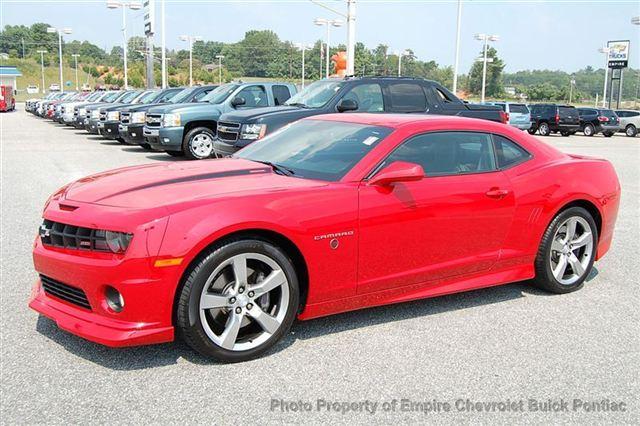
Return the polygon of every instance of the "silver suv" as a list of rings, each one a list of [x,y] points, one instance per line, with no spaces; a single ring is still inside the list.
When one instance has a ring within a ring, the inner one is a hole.
[[[640,127],[640,111],[630,110],[617,110],[615,111],[618,116],[620,120],[620,132],[624,132],[628,137],[635,137],[637,134]]]

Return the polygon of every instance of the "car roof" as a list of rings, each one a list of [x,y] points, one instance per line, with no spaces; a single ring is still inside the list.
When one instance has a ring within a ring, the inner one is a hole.
[[[397,129],[398,128],[414,124],[439,125],[451,125],[453,124],[462,129],[466,127],[477,127],[480,125],[488,129],[492,127],[503,128],[504,124],[492,122],[487,120],[454,116],[449,116],[418,114],[390,114],[368,113],[334,113],[332,114],[325,114],[308,117],[304,120],[316,120],[342,122],[375,126],[383,126]]]

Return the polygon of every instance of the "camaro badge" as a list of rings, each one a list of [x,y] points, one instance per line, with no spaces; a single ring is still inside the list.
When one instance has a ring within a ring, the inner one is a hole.
[[[328,239],[330,240],[329,244],[332,249],[337,249],[339,245],[339,241],[338,238],[343,237],[349,236],[353,236],[355,232],[352,230],[348,230],[350,231],[345,231],[341,232],[318,235],[314,236],[314,240],[317,241]]]

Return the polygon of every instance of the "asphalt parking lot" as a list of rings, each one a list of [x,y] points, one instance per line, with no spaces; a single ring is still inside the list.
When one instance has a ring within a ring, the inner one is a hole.
[[[0,291],[2,378],[1,423],[229,423],[388,423],[392,422],[467,423],[640,423],[640,285],[640,171],[640,137],[547,137],[542,140],[564,151],[607,158],[615,165],[624,191],[613,245],[607,256],[599,262],[582,291],[566,295],[548,295],[530,287],[526,282],[444,297],[344,314],[295,324],[291,334],[264,358],[232,366],[209,362],[180,343],[116,350],[93,344],[57,329],[54,323],[27,308],[27,301],[35,276],[30,253],[45,201],[54,190],[71,180],[106,169],[158,161],[180,161],[166,155],[127,146],[31,116],[19,104],[19,111],[0,115],[2,179],[2,285]],[[517,409],[495,413],[457,411],[455,401],[485,402],[524,401],[524,413]],[[383,411],[382,403],[404,398],[416,402],[449,402],[453,410],[424,413],[418,407]],[[376,413],[317,410],[317,399],[329,402],[378,402]],[[625,412],[573,411],[573,400],[625,402]],[[568,412],[529,411],[529,400],[569,401]],[[312,403],[310,412],[298,401]]]

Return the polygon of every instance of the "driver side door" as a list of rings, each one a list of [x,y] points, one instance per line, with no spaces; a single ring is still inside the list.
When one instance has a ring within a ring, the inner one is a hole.
[[[389,187],[373,185],[363,182],[359,189],[358,293],[362,294],[437,280],[457,275],[469,274],[489,269],[497,260],[512,219],[515,205],[513,191],[507,177],[496,168],[491,135],[471,132],[439,132],[413,136],[396,148],[377,169],[398,161],[421,164],[427,176],[419,181],[396,183]]]

